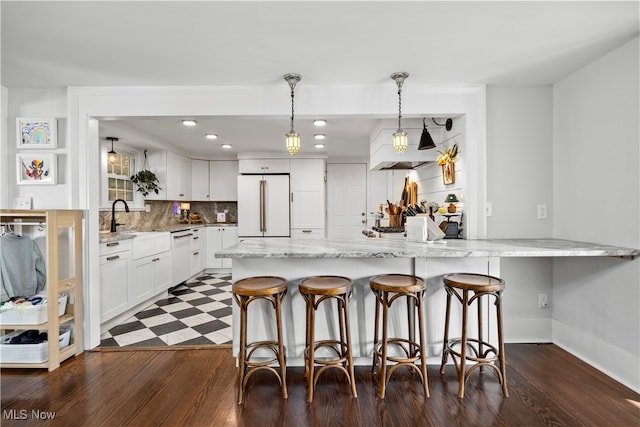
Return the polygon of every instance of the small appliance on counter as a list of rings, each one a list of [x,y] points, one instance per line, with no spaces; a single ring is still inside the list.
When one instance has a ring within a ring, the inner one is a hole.
[[[445,234],[427,214],[419,214],[416,216],[407,217],[406,227],[407,229],[407,240],[417,242],[428,242],[438,241],[444,238]]]

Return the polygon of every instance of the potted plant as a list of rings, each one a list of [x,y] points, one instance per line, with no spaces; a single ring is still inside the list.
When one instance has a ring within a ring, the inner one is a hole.
[[[147,152],[145,149],[144,154],[145,159],[143,169],[131,176],[130,180],[138,186],[137,191],[141,192],[145,197],[153,191],[157,195],[162,188],[158,186],[159,181],[155,174],[152,171],[148,170]]]

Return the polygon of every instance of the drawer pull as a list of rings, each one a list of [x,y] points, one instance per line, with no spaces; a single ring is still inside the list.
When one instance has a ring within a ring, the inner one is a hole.
[[[303,233],[310,233],[313,231],[311,230],[302,230]]]
[[[199,252],[194,252],[193,255],[195,256],[199,255]]]
[[[198,236],[194,236],[193,239],[194,240],[196,240],[200,238]]]
[[[152,262],[156,262],[160,260],[159,258],[154,258],[156,259],[152,259]]]
[[[178,239],[186,237],[193,236],[193,233],[188,233],[190,234],[186,234],[178,236],[173,236],[173,239]]]
[[[109,247],[118,246],[119,244],[119,242],[110,242],[105,244],[107,245],[105,246]]]
[[[116,260],[120,258],[119,255],[116,255],[112,256],[106,258],[107,261],[111,261]]]

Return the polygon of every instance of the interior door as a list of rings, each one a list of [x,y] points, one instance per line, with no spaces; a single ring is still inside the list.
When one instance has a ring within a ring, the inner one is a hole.
[[[327,237],[332,238],[360,238],[362,230],[366,227],[366,181],[367,173],[366,164],[327,164]]]
[[[289,190],[289,175],[265,175],[264,178],[266,182],[265,189],[265,228],[264,237],[290,237],[290,213]],[[238,212],[241,207],[238,206]]]

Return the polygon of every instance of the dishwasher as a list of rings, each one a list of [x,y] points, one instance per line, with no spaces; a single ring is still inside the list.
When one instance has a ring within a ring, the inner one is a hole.
[[[172,286],[182,283],[190,277],[191,267],[190,251],[191,239],[193,233],[190,229],[171,232],[172,277]]]

